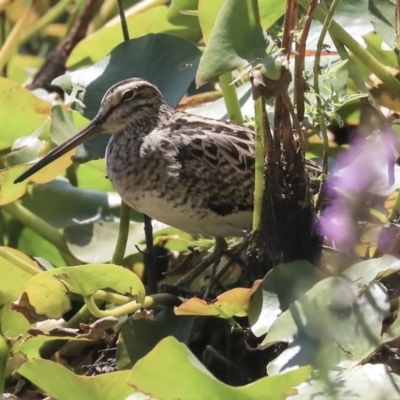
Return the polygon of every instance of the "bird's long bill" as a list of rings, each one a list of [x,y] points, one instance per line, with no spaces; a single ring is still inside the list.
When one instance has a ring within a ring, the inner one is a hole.
[[[84,142],[100,133],[101,133],[101,125],[99,121],[95,118],[89,125],[72,137],[62,144],[58,146],[46,155],[35,164],[28,169],[15,179],[14,183],[19,183],[25,180],[46,166],[59,158],[68,152]]]

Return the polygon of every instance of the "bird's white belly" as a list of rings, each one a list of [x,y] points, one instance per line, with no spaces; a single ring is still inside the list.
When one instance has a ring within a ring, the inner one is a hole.
[[[252,212],[242,212],[225,216],[220,216],[210,211],[204,210],[197,210],[187,205],[174,205],[162,198],[158,197],[156,193],[145,191],[144,192],[126,193],[120,193],[124,201],[136,210],[166,224],[190,233],[202,235],[208,237],[212,237],[216,236],[221,237],[234,236],[238,237],[245,236],[248,231],[251,227],[252,216]]]

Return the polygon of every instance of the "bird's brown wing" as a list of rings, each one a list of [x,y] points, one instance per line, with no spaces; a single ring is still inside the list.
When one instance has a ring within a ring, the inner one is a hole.
[[[220,215],[227,215],[241,211],[252,211],[253,207],[254,177],[254,137],[252,132],[247,130],[226,129],[226,126],[221,132],[218,126],[216,130],[208,125],[201,127],[197,126],[192,129],[189,127],[181,128],[179,132],[180,138],[176,143],[177,152],[174,159],[181,165],[180,176],[184,184],[189,185],[194,195],[202,188],[202,196],[205,201],[203,205]]]

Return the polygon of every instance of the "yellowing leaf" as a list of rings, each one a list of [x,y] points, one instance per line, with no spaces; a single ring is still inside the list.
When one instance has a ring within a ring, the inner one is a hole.
[[[13,184],[15,179],[33,164],[23,164],[7,168],[0,170],[0,206],[7,204],[16,200],[24,195],[26,191],[28,183],[31,181],[35,183],[42,184],[49,182],[53,180],[72,164],[72,157],[76,150],[71,150],[71,151],[50,164],[25,181],[17,184]]]
[[[234,316],[240,317],[247,316],[250,302],[252,296],[262,281],[257,279],[254,283],[252,288],[236,288],[223,293],[212,303],[208,303],[205,301],[198,298],[192,298],[175,309],[175,315],[181,315],[214,316],[228,319]]]

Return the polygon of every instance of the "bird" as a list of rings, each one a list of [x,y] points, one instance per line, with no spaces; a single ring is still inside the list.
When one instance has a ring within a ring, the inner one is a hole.
[[[106,167],[108,177],[124,202],[136,210],[152,218],[189,233],[206,237],[245,237],[251,231],[254,200],[255,136],[252,129],[227,122],[181,112],[169,106],[158,88],[148,81],[140,78],[130,78],[114,85],[104,94],[98,113],[86,128],[51,151],[17,178],[14,183],[21,182],[80,144],[101,133],[112,133],[106,152]]]

